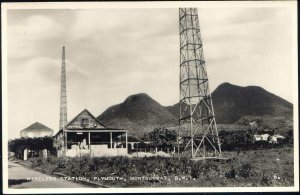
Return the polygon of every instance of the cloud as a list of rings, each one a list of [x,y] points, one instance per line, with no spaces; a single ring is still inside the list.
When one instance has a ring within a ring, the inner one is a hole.
[[[296,30],[294,23],[294,18],[295,14],[288,8],[277,8],[272,7],[268,8],[251,8],[237,9],[233,8],[219,9],[200,9],[199,12],[201,32],[204,46],[204,50],[211,86],[212,90],[218,85],[225,81],[235,83],[243,86],[252,85],[258,85],[291,101],[292,99],[292,79],[293,49],[296,42],[294,33]]]
[[[18,23],[10,26],[8,26],[7,34],[8,40],[8,58],[22,58],[35,56],[39,55],[38,49],[40,48],[48,46],[43,44],[50,40],[52,41],[56,38],[61,36],[64,32],[64,28],[62,25],[50,18],[42,15],[33,15],[24,19]]]
[[[257,24],[261,22],[263,22],[270,19],[270,18],[275,17],[276,13],[279,10],[276,8],[271,8],[273,7],[267,8],[268,9],[261,7],[262,8],[257,8],[251,7],[253,8],[247,8],[239,9],[233,16],[229,18],[231,24],[238,24],[245,25],[250,23],[254,23]]]
[[[9,78],[9,82],[16,83],[14,84],[21,83],[32,86],[40,87],[52,85],[58,86],[60,84],[61,68],[61,59],[55,59],[47,57],[37,57],[27,60],[15,60],[14,63],[18,65],[8,67],[8,71],[10,72]],[[67,73],[68,79],[72,79],[76,80],[80,82],[88,76],[88,73],[80,67],[78,67],[73,63],[67,60],[66,62],[67,66]]]
[[[145,92],[163,105],[170,105],[178,102],[179,92],[179,42],[178,9],[106,9],[84,10],[19,10],[10,15],[8,26],[8,89],[9,125],[14,133],[36,121],[44,123],[55,129],[58,125],[61,60],[61,46],[66,44],[67,72],[68,115],[70,119],[86,107],[96,116],[113,104],[120,103],[130,94]],[[292,79],[293,48],[296,43],[293,16],[290,9],[280,8],[251,8],[246,9],[236,8],[203,8],[198,10],[207,71],[212,92],[222,82],[231,82],[238,85],[259,85],[278,95],[291,100],[292,90],[290,86]]]
[[[141,85],[137,85],[137,83],[143,83],[143,79],[138,81],[134,78],[141,74],[144,79],[155,72],[159,72],[163,75],[164,71],[169,70],[174,67],[175,71],[178,66],[178,57],[174,53],[178,51],[177,46],[179,41],[177,36],[178,30],[177,18],[173,18],[177,13],[177,9],[163,10],[165,9],[143,9],[139,10],[125,9],[107,10],[82,10],[77,12],[75,18],[77,19],[72,28],[70,37],[71,43],[68,47],[73,48],[77,46],[78,55],[73,56],[78,65],[89,72],[89,79],[98,84],[98,91],[106,87],[110,82],[119,78],[126,80],[127,86],[120,83],[124,90],[130,90],[130,87],[134,87],[139,91],[146,91],[151,89]],[[120,86],[115,84],[113,87]],[[175,57],[170,59],[170,56]]]
[[[138,38],[141,36],[145,36],[145,34],[149,36],[157,34],[163,35],[163,31],[168,34],[168,28],[156,28],[159,27],[177,25],[177,18],[173,17],[177,10],[178,9],[100,9],[98,10],[81,10],[76,13],[76,17],[75,22],[72,28],[71,32],[73,39],[82,39],[88,37],[93,38],[91,37],[97,36],[101,37],[101,35],[107,34],[111,37],[117,39],[123,36],[131,37],[127,35],[134,35],[134,38]],[[104,40],[108,38],[103,37]]]

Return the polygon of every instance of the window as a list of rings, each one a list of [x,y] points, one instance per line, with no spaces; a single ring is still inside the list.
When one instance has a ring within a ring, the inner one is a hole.
[[[88,118],[82,118],[81,121],[81,127],[87,127],[89,124],[89,122]]]

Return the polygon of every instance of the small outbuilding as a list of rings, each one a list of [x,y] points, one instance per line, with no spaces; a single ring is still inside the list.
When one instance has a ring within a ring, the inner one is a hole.
[[[133,150],[138,148],[139,146],[139,145],[143,144],[147,144],[144,141],[137,137],[133,135],[128,135],[127,137],[127,141],[128,149]],[[123,141],[125,141],[125,137],[122,137],[122,140],[121,137],[121,136],[117,137],[115,140],[120,142],[121,141],[125,142]]]
[[[268,141],[268,140],[270,136],[269,134],[260,134],[262,135],[255,134],[254,137],[255,141]]]

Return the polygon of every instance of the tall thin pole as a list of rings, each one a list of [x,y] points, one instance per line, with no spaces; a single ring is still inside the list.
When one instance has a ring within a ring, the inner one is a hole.
[[[67,123],[67,104],[66,85],[66,74],[65,51],[65,46],[63,46],[62,49],[62,60],[61,79],[61,85],[60,104],[60,116],[59,127],[60,131],[62,128],[63,132],[63,150],[65,155],[66,155],[67,145],[67,132],[65,132],[65,126]]]
[[[59,129],[63,129],[67,123],[67,103],[66,86],[66,71],[65,54],[65,46],[63,46],[62,49],[62,61],[61,78],[61,85],[60,102],[60,114]]]

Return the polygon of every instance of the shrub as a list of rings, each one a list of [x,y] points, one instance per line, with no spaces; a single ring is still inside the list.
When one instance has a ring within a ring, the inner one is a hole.
[[[228,172],[225,173],[225,177],[229,179],[235,179],[237,177],[237,173],[235,169],[234,169],[232,165],[231,168]]]
[[[39,157],[35,158],[31,158],[30,157],[29,162],[31,162],[31,167],[33,167],[34,168],[46,163],[46,159],[43,159],[42,157]]]
[[[267,177],[266,172],[267,171],[263,170],[262,175],[262,177],[260,181],[261,185],[265,186],[269,186],[270,184],[270,179]]]
[[[65,168],[66,166],[66,160],[63,158],[58,158],[58,162],[57,160],[58,164],[58,168]]]
[[[242,165],[239,170],[239,176],[246,178],[250,177],[252,168],[253,168],[251,164],[250,163],[246,163]]]
[[[193,164],[193,166],[191,168],[191,177],[194,178],[199,178],[201,174],[201,166],[198,164]]]

